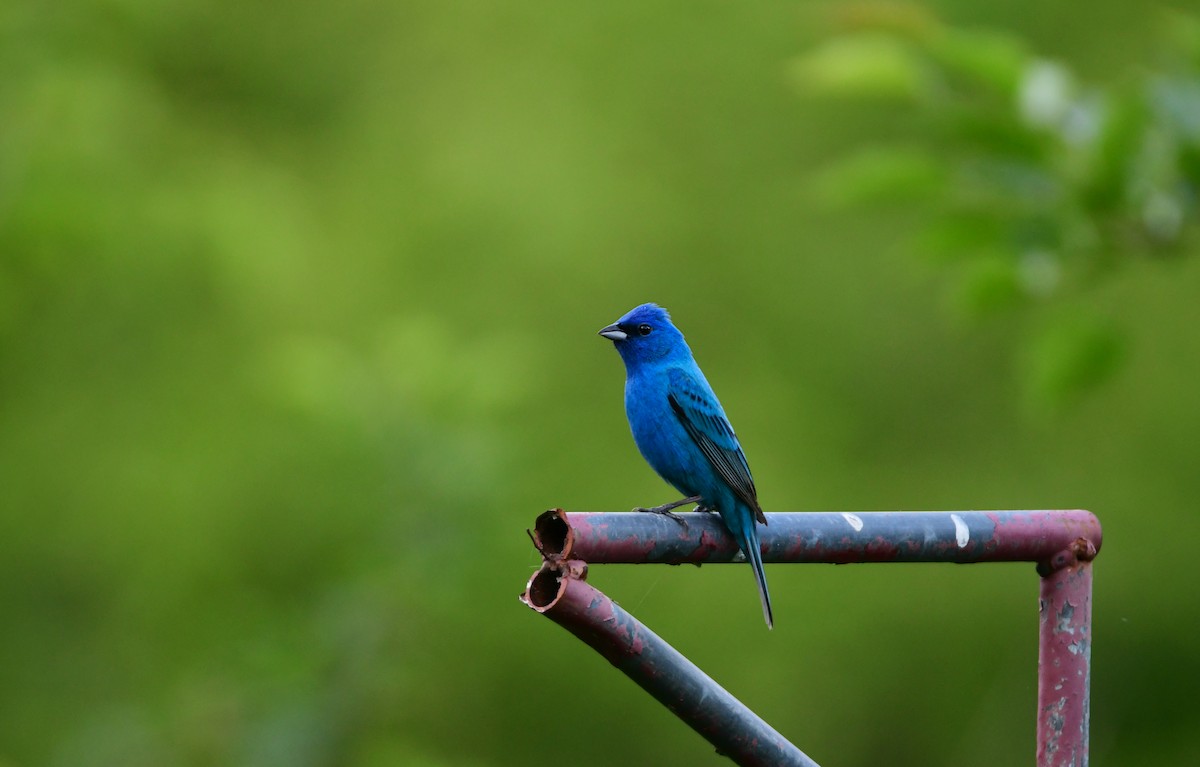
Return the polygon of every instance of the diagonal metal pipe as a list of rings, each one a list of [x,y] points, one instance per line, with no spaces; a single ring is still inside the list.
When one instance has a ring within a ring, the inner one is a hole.
[[[676,715],[736,764],[751,767],[819,767],[816,763],[702,671],[698,667],[608,597],[584,581],[586,566],[576,560],[557,566],[546,563],[530,580],[521,600],[584,641]]]

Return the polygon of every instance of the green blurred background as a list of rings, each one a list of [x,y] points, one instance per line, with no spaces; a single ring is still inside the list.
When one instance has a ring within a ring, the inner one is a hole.
[[[929,255],[927,225],[945,225],[955,186],[928,185],[929,151],[884,178],[893,195],[846,195],[837,160],[887,148],[897,136],[938,146],[939,107],[890,75],[930,73],[893,40],[836,48],[866,25],[912,40],[913,28],[989,29],[1005,63],[1043,55],[1097,88],[1127,89],[1160,63],[1164,16],[1123,0],[986,4],[946,0],[921,7],[779,2],[222,2],[121,0],[57,3],[12,1],[0,9],[0,766],[722,764],[710,747],[587,648],[516,600],[539,561],[524,532],[541,509],[620,510],[673,497],[636,454],[623,416],[621,362],[595,330],[648,299],[671,308],[740,432],[767,510],[1089,508],[1103,521],[1106,544],[1096,564],[1092,741],[1093,764],[1183,764],[1194,755],[1200,617],[1191,556],[1199,494],[1200,262],[1191,255],[1189,196],[1169,254],[1148,254],[1138,238],[1105,237],[1107,258],[1064,263],[1052,291],[1013,291],[1009,230],[990,236],[983,260]],[[1033,762],[1037,604],[1032,565],[960,566],[769,567],[778,628],[765,631],[748,569],[593,567],[591,578],[824,765],[1013,765]],[[976,230],[966,236],[943,250],[978,250]],[[1120,206],[1087,210],[1098,221],[1120,219]],[[1120,169],[1146,161],[1117,151]]]

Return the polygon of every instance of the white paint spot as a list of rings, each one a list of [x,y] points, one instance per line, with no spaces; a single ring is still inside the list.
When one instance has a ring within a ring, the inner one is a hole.
[[[856,532],[861,531],[864,525],[862,519],[857,515],[850,513],[842,513],[842,515],[845,519]]]
[[[957,544],[959,548],[964,548],[968,545],[970,536],[968,527],[963,519],[958,514],[950,514],[951,518],[955,526],[955,535]]]

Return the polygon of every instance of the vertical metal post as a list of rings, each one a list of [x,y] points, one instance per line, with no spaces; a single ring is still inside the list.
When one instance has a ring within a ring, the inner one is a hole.
[[[1037,767],[1085,767],[1088,763],[1090,686],[1092,559],[1095,555],[1095,547],[1081,538],[1071,549],[1056,556],[1053,561],[1038,567],[1042,573],[1039,608],[1039,634],[1037,748]]]

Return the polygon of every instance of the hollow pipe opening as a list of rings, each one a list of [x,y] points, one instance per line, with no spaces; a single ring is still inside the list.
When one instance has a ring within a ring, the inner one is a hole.
[[[528,605],[538,611],[542,611],[553,605],[560,595],[564,587],[562,573],[558,570],[544,565],[532,577],[528,583],[525,595],[525,600]]]
[[[544,558],[562,559],[569,556],[569,551],[573,543],[574,535],[561,509],[551,509],[539,515],[535,522],[535,543]]]

